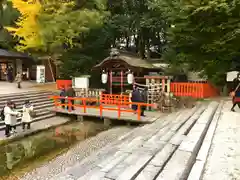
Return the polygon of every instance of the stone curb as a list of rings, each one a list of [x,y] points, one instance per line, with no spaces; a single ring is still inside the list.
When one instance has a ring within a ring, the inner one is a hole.
[[[193,166],[191,170],[187,180],[201,180],[203,175],[205,166],[207,161],[207,159],[212,142],[215,131],[219,120],[221,115],[221,111],[223,107],[223,101],[221,101],[217,109],[212,121],[210,125],[207,133],[204,139],[201,147],[197,155],[196,161]]]

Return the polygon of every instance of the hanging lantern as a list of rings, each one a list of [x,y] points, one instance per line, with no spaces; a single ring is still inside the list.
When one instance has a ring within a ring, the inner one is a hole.
[[[104,70],[101,77],[101,79],[103,84],[106,84],[108,79],[108,76],[106,72]]]
[[[129,84],[133,84],[134,78],[133,73],[131,73],[130,70],[127,76],[128,85]]]

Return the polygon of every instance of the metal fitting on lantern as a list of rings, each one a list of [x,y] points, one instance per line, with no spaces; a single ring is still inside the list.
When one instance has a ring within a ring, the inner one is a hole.
[[[133,74],[129,69],[127,77],[128,84],[133,84],[134,78]]]
[[[108,77],[107,73],[103,70],[101,77],[101,80],[103,84],[106,84],[108,79]]]

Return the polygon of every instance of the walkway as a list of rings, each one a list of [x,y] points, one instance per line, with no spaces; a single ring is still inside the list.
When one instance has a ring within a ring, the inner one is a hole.
[[[230,101],[224,104],[221,118],[220,118],[213,140],[212,145],[206,167],[206,170],[203,177],[203,180],[215,180],[213,179],[222,180],[240,180],[240,111],[237,106],[236,109],[237,113],[231,112],[229,110],[232,105]]]
[[[165,118],[156,120],[154,123],[140,127],[136,129],[115,141],[114,143],[104,148],[99,152],[80,162],[74,166],[67,169],[67,170],[52,178],[52,180],[59,179],[85,180],[92,179],[97,180],[103,179],[107,180],[111,179],[122,180],[130,180],[134,179],[139,180],[150,180],[154,179],[161,180],[168,180],[187,179],[192,166],[195,161],[204,137],[209,126],[213,119],[217,120],[221,109],[221,105],[218,106],[218,103],[214,102],[208,106],[204,105],[198,106],[190,110],[184,110],[178,113],[173,113]]]
[[[222,180],[236,180],[240,179],[239,173],[240,161],[239,152],[240,144],[239,140],[240,134],[240,113],[229,112],[231,101],[220,103],[212,102],[208,104],[199,105],[191,110],[187,109],[167,116],[163,116],[151,124],[144,125],[133,130],[116,139],[111,143],[84,159],[81,158],[73,164],[61,168],[63,162],[69,162],[66,158],[68,153],[24,176],[21,180],[28,180],[32,179],[39,180],[49,179],[54,180],[131,180],[135,179],[138,180],[199,180],[211,180],[215,179]],[[78,157],[84,151],[75,151]],[[62,163],[58,163],[60,158]]]
[[[11,83],[4,81],[0,81],[0,94],[5,94],[18,93],[22,93],[24,92],[37,90],[42,89],[38,87],[42,86],[44,85],[39,85],[35,82],[27,81],[22,82],[22,88],[20,89],[17,88],[17,84],[15,82]]]

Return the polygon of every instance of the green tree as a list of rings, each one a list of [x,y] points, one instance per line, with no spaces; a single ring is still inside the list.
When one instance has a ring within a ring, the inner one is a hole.
[[[202,71],[208,76],[208,78],[218,84],[224,82],[223,76],[231,67],[232,62],[240,55],[238,43],[240,39],[240,14],[238,13],[240,10],[240,1],[236,0],[216,0],[194,1],[171,1],[164,0],[151,3],[151,6],[155,9],[163,12],[168,24],[169,24],[168,33],[169,48],[166,54],[170,52],[175,52],[175,58],[172,57],[170,62],[177,61],[180,63],[188,63],[190,70]]]
[[[19,16],[20,15],[18,11],[12,6],[12,2],[3,0],[1,0],[0,3],[0,48],[10,49],[13,48],[16,43],[16,41],[11,35],[4,27],[7,26],[14,24],[14,23]]]

